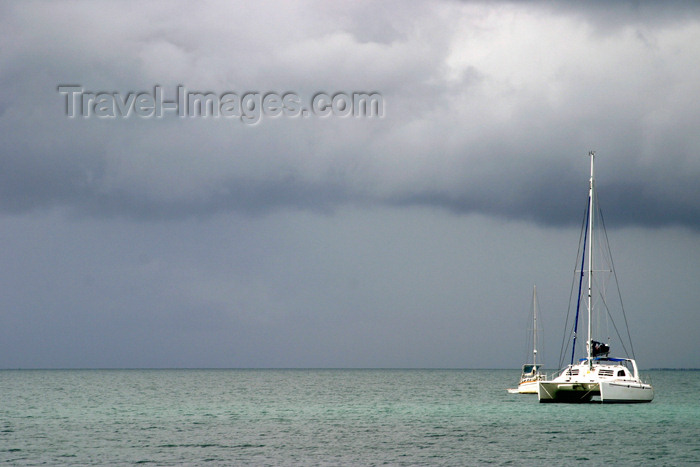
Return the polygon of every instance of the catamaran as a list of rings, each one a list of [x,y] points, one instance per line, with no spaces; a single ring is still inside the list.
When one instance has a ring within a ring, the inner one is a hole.
[[[533,330],[532,341],[533,345],[532,356],[532,363],[527,363],[523,365],[519,383],[517,388],[512,388],[508,389],[508,393],[533,394],[538,394],[538,382],[545,379],[545,375],[539,371],[542,365],[537,363],[538,349],[537,351],[538,341],[538,333],[537,314],[538,310],[536,286],[533,286],[533,293],[532,309],[533,319]]]
[[[581,255],[581,269],[579,278],[578,297],[574,326],[571,362],[554,379],[538,381],[538,402],[579,402],[628,403],[651,402],[654,396],[654,391],[651,385],[641,381],[635,358],[621,358],[609,357],[610,345],[593,339],[593,324],[596,314],[599,318],[608,307],[601,290],[595,290],[594,285],[602,288],[596,279],[598,273],[614,273],[611,260],[609,270],[596,269],[594,250],[597,246],[594,240],[594,221],[598,219],[596,207],[597,198],[594,174],[595,152],[589,152],[590,165],[589,195]],[[584,273],[587,278],[587,330],[586,355],[575,362],[576,341]],[[586,255],[588,264],[584,271],[583,265]],[[607,234],[603,238],[607,245]]]

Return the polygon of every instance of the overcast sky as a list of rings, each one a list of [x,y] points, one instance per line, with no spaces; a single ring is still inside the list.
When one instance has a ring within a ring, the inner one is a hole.
[[[545,337],[544,362],[553,369],[558,362],[588,185],[588,151],[595,149],[598,187],[639,367],[699,367],[700,157],[700,9],[695,2],[572,2],[561,5],[550,2],[47,2],[3,2],[0,17],[0,368],[167,367],[383,367],[518,368],[526,356],[526,330],[533,284],[537,284]],[[161,89],[166,100],[174,100],[180,85],[188,92],[295,95],[306,110],[317,93],[376,93],[382,97],[381,116],[264,115],[253,124],[240,118],[165,115],[67,116],[65,85],[124,98]]]

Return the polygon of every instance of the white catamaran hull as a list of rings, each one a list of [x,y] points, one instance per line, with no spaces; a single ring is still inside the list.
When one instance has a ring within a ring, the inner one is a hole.
[[[637,383],[614,382],[580,383],[570,383],[540,382],[538,386],[538,393],[539,401],[544,403],[551,402],[561,402],[580,403],[591,402],[614,403],[639,403],[652,402],[654,395],[653,389],[649,384]]]
[[[654,396],[654,392],[652,386],[648,384],[635,382],[599,382],[601,402],[624,402],[629,403],[640,402],[651,402]]]

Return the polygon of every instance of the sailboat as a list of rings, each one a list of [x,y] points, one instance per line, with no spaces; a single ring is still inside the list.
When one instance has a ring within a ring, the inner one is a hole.
[[[508,389],[508,393],[531,394],[538,394],[538,382],[545,379],[545,375],[539,372],[542,365],[537,363],[538,349],[537,351],[538,337],[537,313],[538,309],[536,285],[533,288],[533,300],[532,304],[533,316],[533,333],[532,340],[533,344],[532,357],[532,363],[527,363],[523,365],[519,383],[517,388],[512,388]]]
[[[579,279],[577,310],[574,324],[572,354],[570,364],[562,370],[560,374],[552,379],[538,382],[538,402],[573,402],[632,403],[651,402],[654,396],[654,391],[651,385],[641,381],[635,358],[620,358],[610,357],[610,345],[593,339],[593,321],[604,313],[600,309],[607,309],[607,303],[602,294],[602,290],[594,290],[594,285],[600,289],[597,274],[604,272],[613,272],[611,260],[610,270],[596,269],[600,266],[595,263],[594,249],[597,245],[594,240],[594,221],[598,212],[596,208],[597,197],[595,185],[594,168],[595,152],[589,152],[590,164],[589,196],[585,229],[582,234],[583,240],[583,247],[581,255],[581,269]],[[579,312],[584,275],[587,277],[587,328],[586,353],[584,357],[574,362]],[[587,269],[582,267],[587,254]],[[602,240],[608,240],[606,234]]]

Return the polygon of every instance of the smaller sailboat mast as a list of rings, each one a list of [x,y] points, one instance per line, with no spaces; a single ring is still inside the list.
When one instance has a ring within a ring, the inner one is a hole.
[[[538,349],[538,326],[537,322],[538,308],[536,286],[533,286],[533,295],[531,312],[533,317],[532,344],[532,363],[526,363],[523,365],[519,384],[517,388],[508,389],[508,393],[533,394],[537,394],[537,385],[539,381],[545,379],[545,375],[539,371],[542,365],[537,363]],[[526,361],[530,361],[529,360],[526,353]],[[531,344],[528,339],[528,346]],[[529,340],[529,328],[528,330],[528,338]]]
[[[533,365],[537,368],[537,352],[538,354],[537,345],[537,303],[536,284],[533,287]]]

